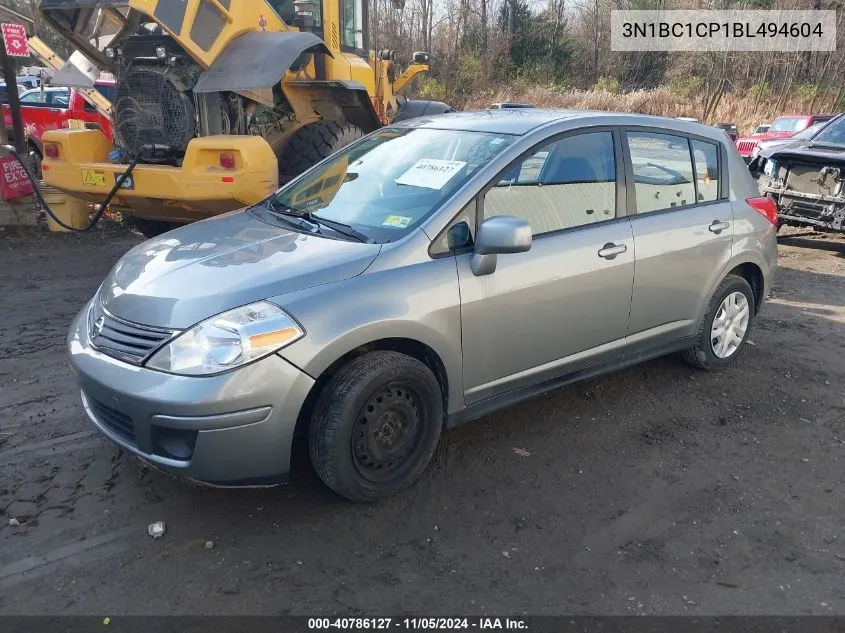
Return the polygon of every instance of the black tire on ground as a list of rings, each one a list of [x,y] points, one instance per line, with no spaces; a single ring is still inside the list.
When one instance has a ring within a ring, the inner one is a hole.
[[[128,226],[137,231],[147,238],[151,238],[156,237],[166,232],[181,226],[181,224],[172,222],[145,219],[132,216],[124,215],[124,221]]]
[[[700,328],[696,345],[682,352],[683,359],[696,368],[706,370],[719,370],[729,365],[741,354],[745,347],[752,328],[755,315],[755,301],[752,288],[744,278],[734,275],[728,275],[719,286],[712,297],[706,314]],[[721,358],[714,353],[712,337],[712,326],[723,302],[727,297],[737,291],[743,294],[748,304],[749,312],[747,327],[743,336],[735,351],[725,358]]]
[[[368,353],[352,360],[338,371],[325,386],[318,399],[309,428],[309,445],[311,461],[318,475],[326,485],[340,495],[357,502],[374,502],[394,495],[412,484],[423,472],[434,454],[443,424],[443,400],[440,385],[431,370],[422,362],[401,353],[384,351]]]
[[[305,125],[294,133],[287,142],[282,152],[279,163],[280,176],[295,177],[333,153],[365,135],[359,127],[351,124],[332,121],[319,121]]]

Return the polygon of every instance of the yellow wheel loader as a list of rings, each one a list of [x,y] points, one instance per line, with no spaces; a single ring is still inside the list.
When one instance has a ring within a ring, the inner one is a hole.
[[[151,237],[178,225],[260,202],[283,183],[359,137],[393,121],[450,110],[441,102],[406,100],[400,93],[416,75],[428,70],[429,54],[416,51],[406,69],[399,69],[394,50],[369,51],[367,0],[41,0],[38,9],[42,18],[78,50],[55,76],[52,84],[88,88],[103,71],[117,78],[112,116],[114,127],[113,143],[100,129],[60,130],[44,134],[44,182],[79,198],[100,203],[135,159],[138,164],[122,184],[113,203],[144,234]]]

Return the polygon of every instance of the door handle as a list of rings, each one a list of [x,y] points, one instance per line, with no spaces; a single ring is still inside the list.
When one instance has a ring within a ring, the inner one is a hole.
[[[712,233],[718,234],[722,231],[726,229],[730,226],[728,222],[718,221],[720,220],[714,220],[708,228]]]
[[[612,243],[607,243],[598,251],[598,255],[603,258],[610,260],[614,259],[618,255],[627,251],[627,247],[623,244],[617,245],[611,242]]]

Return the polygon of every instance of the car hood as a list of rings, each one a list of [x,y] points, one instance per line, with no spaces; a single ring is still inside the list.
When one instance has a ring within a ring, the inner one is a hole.
[[[825,162],[834,161],[845,161],[845,147],[838,145],[831,145],[809,141],[801,141],[797,142],[792,142],[768,148],[760,153],[766,159],[776,157],[780,160],[789,158],[810,160],[816,162],[821,161]]]
[[[380,245],[336,240],[293,231],[285,226],[261,220],[249,212],[237,211],[182,227],[136,246],[120,259],[103,283],[99,295],[105,309],[115,316],[134,323],[177,329],[184,329],[220,312],[256,301],[310,287],[342,280],[361,274],[380,252]]]

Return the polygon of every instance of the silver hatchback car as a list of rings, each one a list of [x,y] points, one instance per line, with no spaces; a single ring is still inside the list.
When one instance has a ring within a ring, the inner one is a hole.
[[[776,207],[771,199],[761,198],[743,161],[722,130],[677,120],[601,112],[506,109],[414,119],[378,130],[320,163],[256,206],[180,228],[133,248],[117,264],[71,326],[68,344],[88,418],[103,434],[129,452],[162,469],[213,485],[270,485],[287,480],[294,435],[306,433],[313,466],[326,485],[349,499],[368,502],[397,493],[417,479],[431,459],[442,430],[576,380],[677,351],[697,368],[720,369],[738,357],[767,292],[776,263]]]

